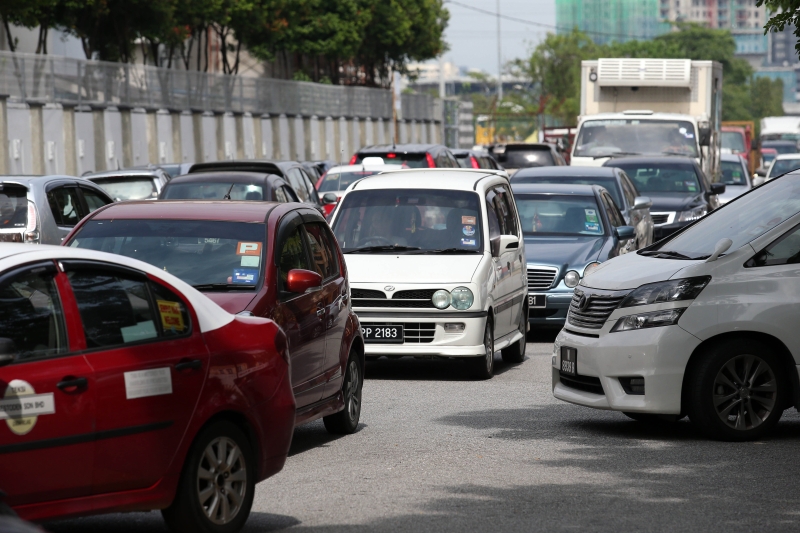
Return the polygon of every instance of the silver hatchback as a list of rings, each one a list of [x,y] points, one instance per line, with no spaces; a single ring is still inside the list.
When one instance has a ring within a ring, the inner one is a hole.
[[[14,242],[58,245],[74,226],[84,217],[100,207],[113,202],[106,192],[89,180],[70,176],[53,175],[49,176],[0,176],[0,242]]]

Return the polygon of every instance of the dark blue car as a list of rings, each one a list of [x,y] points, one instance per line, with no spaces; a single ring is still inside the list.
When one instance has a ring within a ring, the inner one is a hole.
[[[596,185],[524,184],[511,184],[521,223],[525,244],[528,286],[529,321],[532,325],[562,327],[566,319],[574,289],[585,275],[607,260],[628,251],[627,242],[636,236],[634,228],[627,225],[607,190]]]

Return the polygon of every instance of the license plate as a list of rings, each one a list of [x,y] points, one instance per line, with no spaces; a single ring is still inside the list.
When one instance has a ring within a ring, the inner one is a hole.
[[[370,326],[362,327],[362,332],[365,342],[374,343],[404,343],[404,333],[402,325],[388,325],[386,326]]]
[[[532,294],[528,296],[528,302],[529,308],[542,308],[546,307],[546,295],[542,294]]]
[[[0,242],[22,242],[22,237],[21,233],[0,233]]]
[[[577,350],[574,348],[561,346],[561,371],[566,374],[573,376],[577,374]]]

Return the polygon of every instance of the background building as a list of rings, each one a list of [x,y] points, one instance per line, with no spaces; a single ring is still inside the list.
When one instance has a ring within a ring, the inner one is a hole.
[[[570,32],[574,27],[590,34],[591,38],[600,45],[613,41],[622,42],[637,39],[650,39],[669,30],[669,25],[664,23],[659,10],[659,0],[556,0],[556,23],[560,32]]]

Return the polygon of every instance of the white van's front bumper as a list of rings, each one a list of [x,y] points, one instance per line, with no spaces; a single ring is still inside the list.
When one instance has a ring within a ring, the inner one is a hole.
[[[688,359],[701,341],[677,325],[610,333],[606,326],[601,330],[580,330],[583,334],[576,334],[565,329],[560,332],[555,342],[552,360],[552,384],[554,397],[568,402],[593,408],[635,412],[666,414],[679,414],[681,410],[681,397],[683,378]],[[561,372],[561,350],[563,346],[575,348],[577,352],[577,376],[573,378]],[[626,392],[620,378],[644,377],[645,394],[631,394]]]

